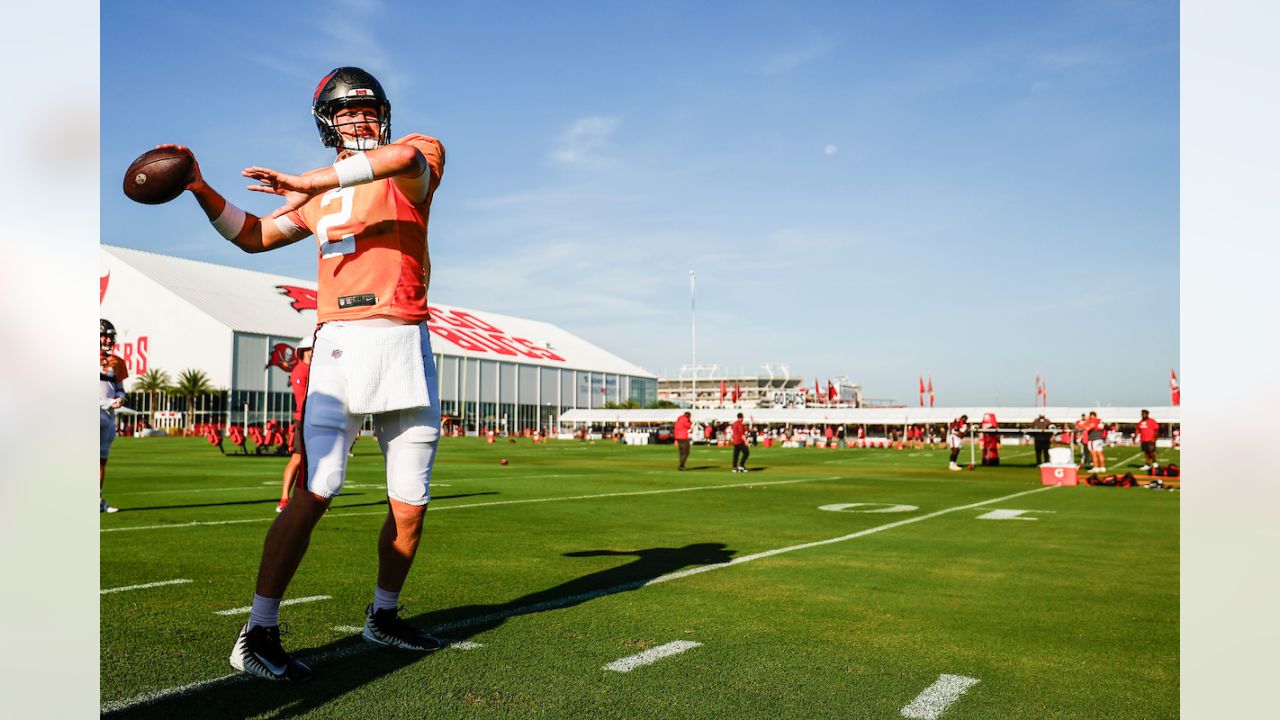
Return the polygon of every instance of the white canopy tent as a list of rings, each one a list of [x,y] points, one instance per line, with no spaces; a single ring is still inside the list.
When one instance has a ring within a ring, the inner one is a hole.
[[[732,421],[740,411],[748,423],[759,425],[791,425],[795,426],[838,425],[898,426],[948,423],[962,415],[967,415],[971,422],[979,422],[986,413],[994,413],[1001,427],[1027,425],[1042,414],[1051,422],[1058,425],[1069,425],[1090,412],[1096,412],[1104,423],[1136,424],[1140,419],[1142,407],[1069,407],[993,407],[972,406],[968,407],[837,408],[745,409],[731,407],[691,410],[693,422],[701,424]],[[659,425],[672,423],[685,409],[640,410],[610,409],[573,409],[565,412],[561,417],[562,424],[589,425]],[[1166,406],[1147,407],[1151,417],[1164,425],[1180,425],[1180,407]]]

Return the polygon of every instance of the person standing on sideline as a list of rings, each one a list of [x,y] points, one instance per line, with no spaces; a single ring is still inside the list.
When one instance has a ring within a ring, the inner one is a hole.
[[[1080,419],[1074,423],[1074,435],[1073,444],[1079,446],[1080,458],[1078,467],[1083,467],[1088,456],[1087,431],[1087,419],[1085,414],[1081,414]]]
[[[731,426],[731,439],[733,447],[732,459],[734,472],[747,472],[745,464],[749,455],[749,448],[746,441],[746,431],[742,413],[738,413],[735,421]]]
[[[1048,453],[1051,442],[1053,428],[1045,415],[1041,414],[1028,426],[1033,440],[1035,456],[1035,462],[1037,466],[1048,463]]]
[[[293,415],[295,431],[290,434],[289,443],[290,459],[283,473],[281,498],[276,509],[277,513],[282,512],[289,502],[291,490],[295,483],[298,471],[302,464],[303,458],[296,428],[301,425],[310,370],[314,331],[300,340],[295,352],[295,361],[290,371],[290,384],[295,402],[295,409]]]
[[[1160,425],[1157,421],[1149,417],[1149,411],[1144,408],[1141,412],[1141,419],[1137,425],[1137,433],[1141,451],[1144,455],[1145,463],[1140,469],[1144,470],[1152,470],[1158,467],[1156,456],[1156,440],[1158,436]]]
[[[302,471],[305,481],[269,529],[262,552],[249,620],[238,632],[229,663],[242,672],[272,681],[302,681],[311,677],[311,669],[285,652],[280,641],[279,606],[310,542],[311,533],[345,482],[349,445],[369,413],[386,462],[388,509],[377,543],[377,574],[372,603],[366,607],[362,635],[368,642],[410,650],[432,651],[443,643],[399,618],[399,597],[419,548],[441,423],[437,376],[427,327],[430,268],[427,234],[431,200],[441,181],[446,151],[437,139],[416,133],[391,141],[391,105],[378,79],[358,67],[340,67],[326,74],[314,90],[310,110],[324,146],[335,150],[335,163],[297,175],[262,167],[249,167],[241,174],[259,183],[249,189],[281,196],[283,205],[263,219],[240,210],[206,183],[196,163],[188,188],[218,233],[248,253],[279,249],[314,234],[318,245],[318,321],[302,428]]]
[[[950,424],[948,436],[948,446],[950,450],[950,460],[948,469],[954,471],[958,471],[962,469],[957,462],[960,451],[962,447],[965,435],[967,435],[969,431],[967,415],[962,415]]]
[[[116,421],[115,410],[122,406],[124,395],[123,381],[128,377],[125,361],[119,356],[112,353],[116,340],[116,331],[113,324],[105,319],[100,319],[100,513],[115,513],[118,509],[106,503],[101,494],[105,477],[105,470],[111,445],[116,437]]]
[[[1097,472],[1106,472],[1106,462],[1103,454],[1104,444],[1103,431],[1104,425],[1095,412],[1091,411],[1086,421],[1085,426],[1087,441],[1087,446],[1090,452],[1092,466],[1090,471]]]
[[[674,430],[674,437],[678,450],[678,471],[686,471],[686,463],[690,450],[690,437],[692,425],[691,415],[691,411],[686,411],[675,421]]]

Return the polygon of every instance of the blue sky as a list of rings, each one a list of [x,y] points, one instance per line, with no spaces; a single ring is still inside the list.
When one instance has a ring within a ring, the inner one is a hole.
[[[847,374],[868,396],[914,403],[917,375],[932,376],[939,404],[1032,404],[1035,374],[1046,376],[1052,404],[1168,404],[1168,369],[1178,366],[1179,76],[1178,5],[1158,2],[832,2],[466,3],[464,7],[408,2],[243,3],[234,0],[204,7],[155,1],[102,4],[102,241],[113,244],[302,277],[315,276],[314,242],[247,256],[215,234],[189,196],[159,208],[132,204],[118,190],[124,167],[141,152],[162,141],[190,145],[210,183],[247,210],[267,213],[274,200],[245,190],[239,169],[254,164],[299,172],[330,161],[308,112],[311,93],[322,74],[339,65],[359,65],[380,77],[393,102],[393,136],[416,131],[442,138],[449,160],[430,222],[434,301],[552,321],[658,374],[689,362],[689,270],[698,272],[698,361],[755,374],[762,362],[784,362],[809,381]]]

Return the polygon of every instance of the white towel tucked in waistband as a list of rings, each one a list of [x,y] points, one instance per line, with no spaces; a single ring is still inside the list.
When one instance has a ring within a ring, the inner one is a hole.
[[[342,328],[343,341],[340,359],[346,372],[348,381],[348,411],[352,414],[370,414],[430,405],[421,346],[421,325],[400,325],[388,327],[363,327],[353,324]]]

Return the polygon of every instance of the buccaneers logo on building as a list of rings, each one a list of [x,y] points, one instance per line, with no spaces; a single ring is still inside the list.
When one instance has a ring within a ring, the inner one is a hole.
[[[279,285],[275,287],[291,300],[291,307],[299,312],[306,310],[316,310],[318,307],[317,294],[317,290],[297,286],[285,285]]]
[[[272,346],[269,360],[266,367],[275,366],[288,373],[297,362],[295,350],[294,346],[286,343],[277,343]]]

